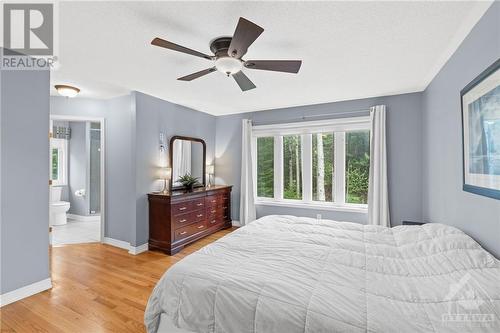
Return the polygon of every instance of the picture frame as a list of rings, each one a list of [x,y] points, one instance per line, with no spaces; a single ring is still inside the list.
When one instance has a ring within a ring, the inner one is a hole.
[[[499,59],[480,74],[465,87],[460,92],[461,101],[463,162],[463,190],[472,193],[500,200],[500,59]]]

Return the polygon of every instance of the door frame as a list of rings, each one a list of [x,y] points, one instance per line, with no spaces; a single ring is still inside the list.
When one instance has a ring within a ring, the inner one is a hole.
[[[94,117],[82,116],[70,115],[50,114],[50,125],[54,121],[92,122],[96,122],[100,123],[101,132],[100,149],[101,149],[100,154],[100,209],[100,242],[103,243],[105,236],[105,225],[106,221],[105,216],[106,209],[105,198],[106,191],[105,190],[105,161],[106,152],[105,148],[106,144],[106,126],[105,128],[106,121],[104,117]],[[48,130],[52,131],[52,127]]]

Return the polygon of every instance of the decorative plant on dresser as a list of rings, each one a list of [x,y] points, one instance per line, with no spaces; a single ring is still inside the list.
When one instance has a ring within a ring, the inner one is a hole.
[[[206,187],[206,145],[204,139],[181,136],[173,136],[170,141],[170,152],[169,156],[172,175],[170,184],[171,192],[152,193],[148,194],[149,208],[149,250],[160,250],[170,255],[174,254],[181,250],[184,246],[221,229],[231,227],[231,192],[232,186],[214,186]]]

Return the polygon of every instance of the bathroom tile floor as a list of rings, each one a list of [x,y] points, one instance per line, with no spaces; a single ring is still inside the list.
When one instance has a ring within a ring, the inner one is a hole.
[[[54,226],[52,228],[52,245],[56,245],[73,244],[79,243],[100,242],[100,221],[86,221],[84,222],[68,219],[68,223],[66,225]]]

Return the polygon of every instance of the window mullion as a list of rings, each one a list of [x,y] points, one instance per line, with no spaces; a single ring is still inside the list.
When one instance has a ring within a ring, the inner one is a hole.
[[[312,202],[312,134],[305,134],[301,135],[302,143],[302,181],[303,186],[302,188],[303,194],[302,192],[304,202]]]
[[[257,184],[258,180],[257,171],[258,158],[257,151],[257,140],[258,140],[256,136],[252,136],[251,141],[251,149],[252,169],[252,174],[253,188],[254,200],[256,200],[258,196],[257,193]]]
[[[345,203],[345,132],[335,132],[334,149],[334,161],[335,165],[334,170],[334,179],[335,183],[334,190],[335,188],[334,199],[334,203]]]
[[[275,136],[274,139],[274,198],[278,200],[283,200],[283,136]]]

